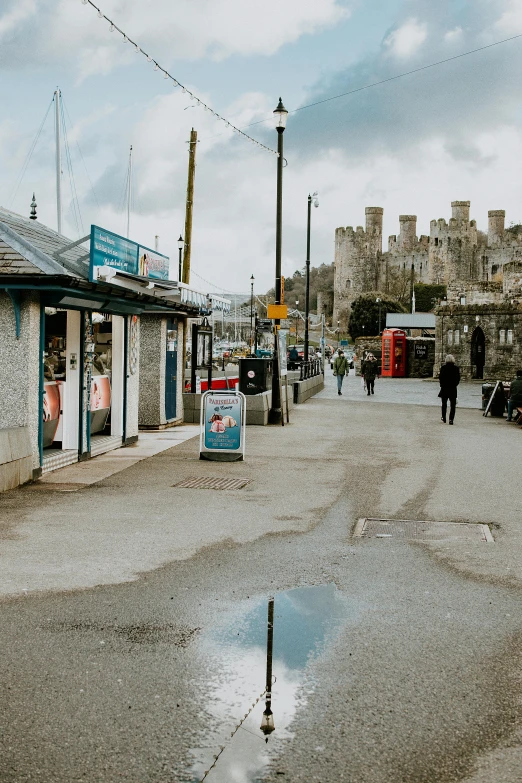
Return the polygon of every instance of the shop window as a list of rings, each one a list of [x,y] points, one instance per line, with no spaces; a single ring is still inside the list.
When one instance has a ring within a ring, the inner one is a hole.
[[[455,346],[460,345],[460,330],[455,330],[454,333],[454,344]]]
[[[500,329],[499,334],[499,343],[501,344],[505,344],[506,340],[506,332],[504,329]]]
[[[507,329],[507,344],[513,345],[513,330],[509,329],[508,331]]]
[[[447,335],[447,345],[449,346],[453,345],[453,330],[448,330]]]

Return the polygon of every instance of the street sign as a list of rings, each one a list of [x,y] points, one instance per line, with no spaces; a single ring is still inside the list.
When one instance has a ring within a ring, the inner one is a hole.
[[[281,304],[284,304],[285,300],[285,278],[283,275],[281,278]]]
[[[200,459],[219,461],[243,461],[245,452],[246,398],[241,392],[219,391],[207,391],[202,395],[201,402],[200,425]]]
[[[273,319],[286,319],[288,316],[288,309],[286,305],[280,304],[269,304],[267,308],[267,314],[268,318]]]
[[[256,327],[257,330],[261,332],[264,331],[272,331],[272,329],[273,325],[271,320],[269,319],[258,319]]]
[[[340,346],[343,347],[348,347],[350,341],[343,339],[341,340],[340,341]]]

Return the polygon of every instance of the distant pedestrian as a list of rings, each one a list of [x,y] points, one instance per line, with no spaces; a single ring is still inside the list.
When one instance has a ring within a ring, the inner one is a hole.
[[[450,404],[449,423],[452,426],[454,422],[457,394],[457,390],[460,380],[460,370],[456,364],[453,355],[449,354],[445,357],[445,364],[441,367],[439,375],[440,391],[438,396],[441,398],[442,411],[441,420],[446,424],[447,403],[449,399]]]
[[[516,408],[522,407],[522,370],[517,370],[516,377],[510,384],[510,394],[508,402],[508,413],[507,420],[508,422],[512,420],[513,409]]]
[[[337,377],[337,381],[338,395],[342,395],[342,387],[345,374],[349,371],[349,365],[343,351],[339,349],[338,354],[333,363],[333,375]]]
[[[367,393],[367,395],[374,394],[374,385],[377,374],[378,362],[372,353],[368,353],[366,358],[363,362],[361,368]]]

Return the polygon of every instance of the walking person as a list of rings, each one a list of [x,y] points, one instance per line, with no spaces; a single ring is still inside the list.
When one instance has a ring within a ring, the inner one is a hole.
[[[459,368],[455,363],[454,355],[448,354],[445,358],[445,363],[441,368],[439,375],[440,390],[438,395],[441,399],[442,411],[441,420],[446,423],[447,405],[448,399],[450,403],[449,424],[453,425],[454,421],[457,395],[457,390],[460,380],[460,372]]]
[[[343,351],[339,350],[338,354],[333,363],[333,375],[337,377],[337,381],[338,395],[342,395],[342,387],[345,374],[349,371],[349,365]]]
[[[513,408],[517,408],[522,407],[522,370],[517,370],[516,377],[510,384],[510,395],[508,400],[507,417],[508,422],[512,421]]]
[[[374,393],[374,385],[377,374],[378,362],[372,353],[369,353],[362,365],[362,371],[368,396]]]

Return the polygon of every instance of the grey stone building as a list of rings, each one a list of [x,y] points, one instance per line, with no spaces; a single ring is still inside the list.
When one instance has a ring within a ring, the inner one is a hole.
[[[102,267],[96,280],[91,277],[85,245],[88,236],[74,243],[45,226],[0,208],[0,491],[8,489],[48,471],[136,441],[141,417],[150,426],[182,421],[182,384],[175,381],[182,376],[182,351],[177,351],[179,340],[183,344],[183,323],[187,317],[197,317],[212,306],[207,295],[169,281],[161,281]]]

